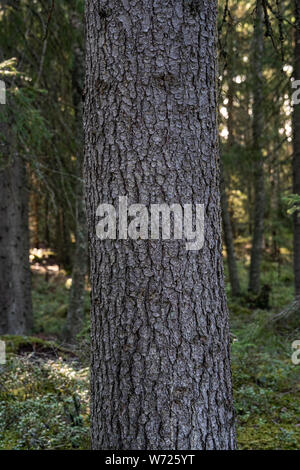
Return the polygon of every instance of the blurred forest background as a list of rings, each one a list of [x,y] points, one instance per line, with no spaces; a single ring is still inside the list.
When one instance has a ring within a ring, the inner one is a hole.
[[[0,0],[0,78],[6,85],[6,105],[0,105],[0,338],[6,342],[7,363],[0,366],[0,449],[89,449],[89,297],[88,262],[82,177],[83,141],[81,124],[82,102],[84,95],[84,0]],[[239,449],[300,449],[300,368],[292,363],[292,342],[300,339],[299,307],[300,279],[300,109],[292,106],[293,80],[300,79],[300,4],[299,0],[237,1],[219,0],[219,109],[221,176],[221,199],[224,235],[224,261],[232,337],[232,362]],[[14,311],[14,322],[10,320],[10,311]]]

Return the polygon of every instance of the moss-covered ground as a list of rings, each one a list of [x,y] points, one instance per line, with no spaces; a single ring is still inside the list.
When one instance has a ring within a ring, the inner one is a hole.
[[[7,349],[7,364],[2,367],[0,375],[0,449],[89,449],[89,408],[88,404],[89,388],[88,359],[88,315],[85,329],[78,339],[80,353],[71,351],[63,344],[60,335],[65,321],[69,282],[63,274],[52,276],[47,280],[44,275],[34,274],[33,295],[35,318],[35,329],[31,337],[5,337]],[[293,341],[300,340],[300,328],[299,317],[284,324],[274,326],[269,319],[292,300],[293,292],[290,263],[284,263],[279,267],[270,261],[263,264],[263,282],[271,285],[270,310],[259,310],[250,305],[246,295],[234,300],[228,294],[232,333],[236,338],[232,345],[232,363],[238,442],[239,449],[300,449],[300,367],[293,364],[291,360]],[[247,271],[245,265],[238,265],[244,292],[246,291]]]

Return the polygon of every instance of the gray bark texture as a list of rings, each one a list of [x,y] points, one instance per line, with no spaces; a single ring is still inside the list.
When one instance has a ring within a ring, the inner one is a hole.
[[[92,449],[162,450],[235,449],[235,435],[230,362],[230,347],[227,304],[224,287],[222,258],[216,82],[216,34],[217,2],[213,0],[192,1],[170,0],[112,0],[108,1],[86,0],[87,46],[84,124],[85,132],[85,170],[87,213],[89,232],[92,292],[91,323],[92,349],[91,380]],[[100,240],[96,238],[97,206],[101,203],[118,204],[118,196],[128,196],[128,203],[205,204],[205,242],[202,251],[186,251],[185,242],[180,240]]]
[[[252,59],[253,63],[253,135],[253,156],[254,178],[255,193],[254,210],[254,223],[250,267],[249,290],[256,294],[260,292],[260,277],[264,232],[265,193],[263,158],[262,151],[263,123],[263,66],[262,62],[264,45],[263,40],[263,13],[262,0],[257,0],[256,5],[256,13],[254,29],[253,50],[253,55]]]
[[[293,190],[294,194],[300,195],[300,104],[294,105],[293,122]],[[300,299],[300,217],[298,213],[294,213],[294,264],[295,286],[295,295]],[[295,40],[294,63],[294,76],[295,80],[300,80],[300,0],[295,0],[295,22],[296,26],[295,31]]]

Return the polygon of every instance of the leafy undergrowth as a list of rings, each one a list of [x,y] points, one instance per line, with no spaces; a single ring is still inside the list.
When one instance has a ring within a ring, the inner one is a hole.
[[[63,271],[47,276],[34,271],[33,280],[34,336],[2,336],[0,339],[6,342],[7,361],[5,365],[0,367],[0,449],[32,450],[39,449],[86,449],[90,448],[89,425],[89,389],[88,354],[81,346],[80,355],[58,343],[62,343],[61,333],[66,320],[70,284]],[[87,335],[83,336],[82,343],[87,340]],[[88,292],[86,298],[88,311]]]
[[[20,355],[26,353],[37,353],[41,356],[43,355],[49,357],[56,357],[61,356],[66,358],[70,356],[75,356],[75,353],[71,350],[65,347],[57,345],[54,341],[48,341],[43,339],[39,337],[31,336],[5,335],[0,338],[6,343],[6,352],[15,354]]]
[[[262,274],[262,280],[270,285],[272,289],[270,297],[270,310],[252,310],[246,306],[243,297],[237,300],[229,300],[229,308],[231,315],[231,330],[238,340],[232,344],[232,365],[238,441],[238,448],[243,450],[300,449],[300,365],[294,365],[291,360],[293,341],[300,340],[300,325],[298,319],[291,321],[284,325],[274,326],[269,319],[284,306],[289,304],[293,297],[292,277],[290,265],[281,266],[280,272],[270,263],[265,265],[265,270]],[[242,282],[246,281],[240,271]]]
[[[35,337],[6,337],[8,356],[7,364],[0,374],[0,449],[86,449],[90,448],[88,395],[89,385],[87,355],[82,357],[82,348],[80,343],[80,358],[56,344],[60,337],[54,333],[61,331],[65,318],[64,312],[68,299],[68,291],[65,280],[60,276],[47,282],[42,276],[34,278],[34,300],[36,324]],[[269,319],[292,299],[292,277],[289,265],[281,265],[280,272],[269,262],[263,272],[263,282],[268,283],[272,286],[270,310],[255,310],[247,305],[245,295],[238,299],[229,299],[229,308],[231,316],[231,329],[237,340],[232,346],[232,364],[239,449],[300,449],[300,366],[293,365],[291,358],[292,352],[291,345],[294,340],[300,340],[300,323],[272,327]],[[84,343],[88,352],[88,321],[78,341]],[[239,266],[243,289],[245,293],[247,271],[244,266]],[[44,340],[56,337],[56,342]]]
[[[236,416],[237,420],[238,444],[240,449],[300,449],[300,368],[291,362],[291,340],[284,341],[272,331],[268,331],[263,327],[259,328],[255,321],[239,330],[235,330],[235,334],[239,340],[232,347],[232,362]],[[296,337],[300,338],[300,331]],[[261,315],[262,311],[256,314]]]
[[[46,337],[51,337],[55,339],[60,338],[65,324],[67,313],[70,291],[71,281],[62,270],[56,274],[52,275],[48,279],[43,275],[34,273],[33,278],[33,287],[32,294],[34,317],[34,333]],[[86,290],[85,301],[85,311],[87,319],[89,314],[89,292]]]
[[[34,352],[18,355],[9,353],[7,362],[0,373],[0,450],[67,449],[88,449],[89,445],[88,369],[81,367],[79,362],[73,359],[67,361],[59,356],[58,349],[56,359],[49,358]]]

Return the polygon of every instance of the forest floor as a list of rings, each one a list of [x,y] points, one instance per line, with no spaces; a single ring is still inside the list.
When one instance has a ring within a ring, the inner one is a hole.
[[[86,327],[78,338],[79,346],[75,353],[62,344],[60,334],[66,318],[70,281],[67,276],[52,264],[51,269],[42,269],[36,264],[33,270],[33,300],[35,316],[35,329],[33,337],[1,337],[6,341],[7,353],[7,364],[2,367],[0,375],[0,449],[89,449],[89,381],[88,366],[89,358],[88,291],[86,298]],[[291,301],[293,296],[292,270],[290,262],[283,263],[279,266],[270,260],[263,263],[263,282],[271,286],[270,310],[256,309],[246,295],[234,300],[228,296],[232,332],[236,338],[232,345],[232,364],[239,449],[300,449],[300,366],[292,365],[292,341],[300,340],[300,325],[273,326],[269,321],[272,316]],[[244,291],[246,291],[247,270],[245,265],[240,264],[239,268]]]

